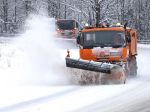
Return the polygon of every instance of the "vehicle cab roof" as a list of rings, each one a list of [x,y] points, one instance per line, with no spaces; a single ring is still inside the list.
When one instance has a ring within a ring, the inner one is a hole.
[[[91,32],[104,31],[120,31],[124,32],[126,30],[122,27],[106,27],[102,28],[96,27],[87,27],[89,28],[85,28],[80,31],[83,32]]]

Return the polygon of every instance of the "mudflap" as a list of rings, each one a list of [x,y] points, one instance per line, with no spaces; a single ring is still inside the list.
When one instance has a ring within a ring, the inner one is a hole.
[[[72,82],[78,84],[85,84],[83,85],[92,84],[120,84],[125,83],[126,79],[126,75],[124,69],[120,66],[115,64],[111,64],[99,62],[95,62],[91,61],[81,60],[71,59],[70,57],[66,57],[66,66],[70,68],[69,70],[71,75],[72,75]]]

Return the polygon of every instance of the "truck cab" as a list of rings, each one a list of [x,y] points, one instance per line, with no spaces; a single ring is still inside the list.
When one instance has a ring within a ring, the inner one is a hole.
[[[69,19],[71,20],[67,19],[60,19],[56,20],[56,29],[57,35],[58,37],[67,38],[76,38],[78,36],[80,27],[79,26],[78,22],[74,20]]]
[[[98,62],[105,62],[114,64],[118,64],[122,66],[125,66],[125,70],[129,73],[128,74],[136,75],[137,73],[136,54],[137,56],[137,39],[136,32],[135,30],[130,28],[125,28],[120,26],[118,27],[114,26],[112,27],[87,27],[80,31],[80,35],[77,39],[77,43],[79,44],[80,52],[80,58],[84,60],[90,60]]]

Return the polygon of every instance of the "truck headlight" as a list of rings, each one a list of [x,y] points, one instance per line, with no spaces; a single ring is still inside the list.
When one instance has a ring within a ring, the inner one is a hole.
[[[120,50],[112,50],[114,51],[110,51],[110,56],[121,56],[121,54]]]

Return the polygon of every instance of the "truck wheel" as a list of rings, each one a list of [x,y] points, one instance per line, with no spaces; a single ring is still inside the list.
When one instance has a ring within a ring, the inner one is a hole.
[[[130,61],[129,67],[130,71],[130,76],[137,76],[137,64],[136,57],[132,57]]]

